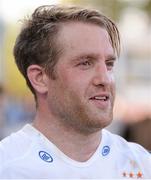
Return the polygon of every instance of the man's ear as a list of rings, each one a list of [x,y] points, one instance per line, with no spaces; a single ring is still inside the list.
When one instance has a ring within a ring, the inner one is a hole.
[[[30,65],[27,70],[27,75],[29,80],[31,84],[35,90],[37,92],[41,94],[43,94],[47,93],[48,88],[47,87],[47,80],[48,78],[44,70],[41,66],[37,65]]]

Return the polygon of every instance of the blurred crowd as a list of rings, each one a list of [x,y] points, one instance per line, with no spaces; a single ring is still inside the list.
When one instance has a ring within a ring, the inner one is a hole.
[[[32,120],[35,112],[33,103],[31,98],[26,97],[22,97],[20,98],[13,95],[9,94],[5,91],[4,87],[0,85],[0,139],[1,139],[9,135],[11,132],[16,131],[21,128],[24,124],[29,123],[31,123]]]

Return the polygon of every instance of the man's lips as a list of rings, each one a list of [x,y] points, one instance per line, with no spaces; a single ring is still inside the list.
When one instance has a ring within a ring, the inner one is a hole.
[[[91,100],[97,107],[101,109],[105,109],[108,108],[108,107],[110,103],[109,104],[110,100],[110,95],[107,93],[103,93],[101,94],[95,95],[90,98],[89,100]]]
[[[105,101],[109,100],[109,96],[110,98],[109,94],[105,93],[107,94],[101,94],[92,96],[90,99],[91,100],[96,100]]]

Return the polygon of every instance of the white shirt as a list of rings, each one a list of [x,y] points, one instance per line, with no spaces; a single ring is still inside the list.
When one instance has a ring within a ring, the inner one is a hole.
[[[111,133],[106,130],[102,130],[102,139],[100,144],[97,150],[89,160],[85,162],[78,162],[68,157],[62,152],[42,134],[30,125],[26,125],[23,129],[11,135],[0,142],[0,178],[15,179],[55,179],[59,178],[68,179],[89,179],[112,178],[124,178],[122,179],[131,178],[151,178],[151,156],[144,148],[137,144],[133,143],[129,143],[119,136],[115,135]]]

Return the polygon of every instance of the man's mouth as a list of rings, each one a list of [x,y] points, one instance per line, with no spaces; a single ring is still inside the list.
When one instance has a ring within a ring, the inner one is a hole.
[[[109,98],[109,96],[95,96],[89,99],[94,100],[98,100],[107,101]]]
[[[91,102],[93,102],[95,105],[96,106],[100,109],[105,109],[109,107],[110,103],[110,98],[109,94],[99,94],[101,95],[96,95],[90,98]]]

